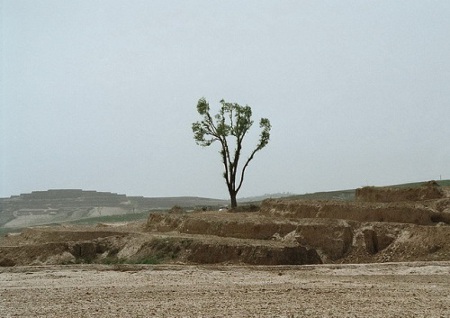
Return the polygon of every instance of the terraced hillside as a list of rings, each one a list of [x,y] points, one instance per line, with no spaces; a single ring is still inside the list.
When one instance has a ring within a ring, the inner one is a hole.
[[[225,201],[205,198],[191,197],[186,197],[146,198],[106,192],[89,191],[85,191],[77,189],[68,189],[66,190],[59,190],[37,191],[27,194],[23,194],[4,199],[0,199],[0,228],[7,228],[12,229],[39,225],[65,223],[94,218],[113,216],[121,216],[125,219],[129,216],[143,213],[155,210],[161,210],[168,209],[176,205],[187,208],[196,206],[217,207],[227,203]],[[144,217],[148,216],[148,213],[142,216]]]
[[[373,197],[387,197],[372,195],[358,197],[358,193],[377,192],[383,193],[390,190],[375,188],[358,191],[356,201],[316,201],[280,199],[263,201],[258,212],[224,212],[208,211],[204,212],[152,213],[146,222],[127,224],[100,224],[93,226],[44,227],[28,229],[18,235],[10,235],[0,240],[0,265],[6,266],[32,264],[102,263],[110,264],[137,263],[177,263],[279,265],[331,263],[354,263],[450,260],[450,196],[449,189],[430,182],[417,190],[404,189],[414,201],[402,201],[402,193],[394,191],[387,202],[373,202]],[[440,193],[432,199],[422,196],[423,193]]]

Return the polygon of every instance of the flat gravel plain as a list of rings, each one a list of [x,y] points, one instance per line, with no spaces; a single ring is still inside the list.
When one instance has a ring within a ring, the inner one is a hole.
[[[410,263],[394,263],[351,265],[277,266],[204,266],[170,265],[83,265],[8,267],[0,268],[0,317],[224,317],[450,317],[450,262],[414,262]]]

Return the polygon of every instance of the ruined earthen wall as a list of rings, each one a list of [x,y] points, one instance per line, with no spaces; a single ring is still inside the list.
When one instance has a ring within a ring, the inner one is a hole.
[[[290,218],[325,218],[351,220],[363,222],[386,222],[409,223],[424,225],[430,225],[435,223],[435,219],[440,215],[431,209],[421,205],[413,203],[380,203],[342,202],[335,201],[331,202],[294,200],[290,201],[282,200],[264,200],[261,206],[261,213],[272,216],[276,216]]]
[[[420,187],[414,188],[401,188],[365,187],[356,189],[355,195],[356,201],[363,202],[392,202],[415,201],[423,201],[427,200],[440,199],[445,197],[445,193],[437,183],[433,182],[428,182]]]

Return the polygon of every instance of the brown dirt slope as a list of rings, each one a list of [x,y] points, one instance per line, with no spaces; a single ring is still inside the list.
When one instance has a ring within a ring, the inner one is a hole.
[[[450,260],[450,201],[448,189],[440,189],[445,194],[437,199],[418,201],[374,202],[355,201],[351,202],[290,200],[265,200],[258,212],[235,212],[154,213],[150,215],[146,223],[136,223],[119,226],[104,224],[96,226],[43,227],[28,229],[17,235],[9,235],[0,239],[0,266],[51,264],[96,263],[110,264],[135,263],[198,263],[217,264],[288,265],[330,263],[359,263],[403,261],[435,261]],[[370,197],[379,197],[372,193]]]
[[[356,188],[355,195],[357,201],[368,202],[393,202],[416,201],[421,201],[438,199],[445,198],[447,192],[434,181],[430,181],[423,184],[419,187],[413,188],[403,188],[381,187],[365,187],[357,189]]]

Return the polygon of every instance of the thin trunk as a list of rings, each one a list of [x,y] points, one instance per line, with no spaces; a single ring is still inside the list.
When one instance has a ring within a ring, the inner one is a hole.
[[[231,209],[235,209],[237,206],[237,193],[234,191],[230,191],[231,208]]]

